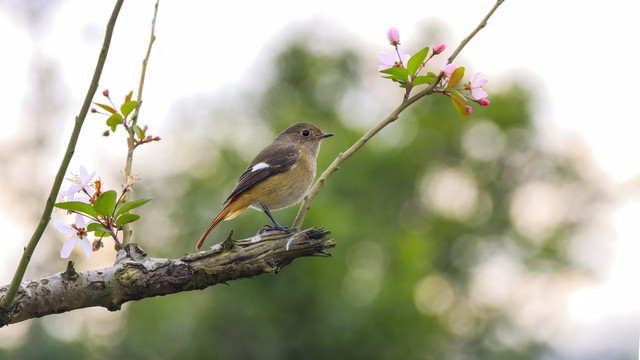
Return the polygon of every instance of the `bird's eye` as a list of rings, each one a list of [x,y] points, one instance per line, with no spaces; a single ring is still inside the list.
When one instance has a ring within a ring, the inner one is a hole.
[[[302,132],[301,130],[301,135],[305,137],[308,137],[310,134],[311,133],[307,130],[303,130]]]

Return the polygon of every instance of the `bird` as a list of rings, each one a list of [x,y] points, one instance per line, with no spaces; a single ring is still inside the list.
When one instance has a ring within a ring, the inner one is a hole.
[[[197,242],[196,250],[199,251],[208,235],[223,221],[232,219],[236,217],[249,207],[264,211],[273,223],[276,230],[289,231],[294,230],[278,223],[269,211],[287,208],[300,202],[309,190],[316,175],[316,159],[323,139],[333,136],[333,133],[324,133],[316,126],[307,122],[300,122],[292,125],[279,134],[272,143],[257,154],[237,181],[234,188],[223,205],[222,209]]]

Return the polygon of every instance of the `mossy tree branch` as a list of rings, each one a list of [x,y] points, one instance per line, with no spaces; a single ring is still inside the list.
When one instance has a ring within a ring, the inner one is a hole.
[[[328,231],[316,227],[305,230],[289,233],[271,229],[262,230],[254,237],[241,240],[231,240],[231,233],[225,242],[214,245],[208,250],[193,254],[188,254],[178,259],[166,259],[149,257],[137,244],[127,244],[119,251],[114,266],[104,269],[76,272],[71,261],[66,271],[34,280],[22,282],[14,302],[8,309],[0,309],[0,327],[33,318],[90,307],[104,307],[112,311],[118,311],[124,303],[151,297],[167,295],[180,292],[204,289],[210,286],[241,278],[247,278],[278,271],[299,257],[316,256],[331,256],[323,251],[335,247],[335,242],[327,237]],[[0,287],[0,294],[6,294],[8,286]]]

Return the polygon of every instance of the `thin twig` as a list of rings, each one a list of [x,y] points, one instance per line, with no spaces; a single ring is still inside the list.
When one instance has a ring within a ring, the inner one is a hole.
[[[124,0],[118,0],[115,6],[107,25],[104,41],[99,56],[92,80],[79,114],[76,118],[74,127],[63,159],[55,179],[38,225],[24,251],[21,259],[7,292],[0,302],[0,307],[7,309],[11,306],[34,251],[46,227],[50,220],[52,211],[73,154],[83,123],[91,105],[91,102],[97,89],[109,48],[116,20]]]
[[[340,164],[351,156],[376,134],[390,123],[396,120],[401,112],[420,98],[433,92],[439,81],[435,81],[424,90],[422,95],[418,96],[414,96],[402,102],[390,115],[377,125],[371,129],[347,150],[337,156],[331,164],[320,176],[302,202],[301,206],[292,227],[301,227],[307,212],[310,208],[310,204],[322,187],[329,176],[339,168]]]
[[[350,157],[378,132],[398,118],[399,114],[412,104],[421,98],[434,92],[435,89],[441,79],[441,74],[433,83],[412,97],[404,100],[390,115],[370,130],[348,149],[344,152],[339,154],[330,165],[320,176],[302,202],[301,206],[292,226],[295,227],[301,227],[307,212],[310,208],[311,203],[318,193],[330,175],[335,172],[344,161]],[[497,0],[494,6],[475,29],[462,41],[449,58],[447,62],[451,63],[471,39],[483,28],[487,25],[487,21],[495,11],[505,0]]]
[[[453,62],[453,61],[470,40],[483,28],[487,25],[489,19],[497,9],[505,0],[497,0],[494,6],[488,13],[481,22],[466,38],[462,40],[460,44],[448,59],[449,64]]]
[[[159,0],[157,0],[154,8],[154,12],[152,20],[150,39],[146,55],[142,63],[142,68],[138,91],[136,108],[132,117],[131,124],[127,129],[129,137],[128,142],[128,149],[125,168],[125,183],[127,183],[132,171],[133,152],[137,146],[135,139],[135,128],[139,117],[139,113],[142,102],[142,95],[148,60],[150,56],[151,50],[156,38],[155,33],[155,27],[159,2]],[[122,244],[129,244],[131,233],[130,228],[130,224],[125,224],[123,227],[123,239]],[[124,201],[128,200],[131,191],[128,191],[125,196]]]

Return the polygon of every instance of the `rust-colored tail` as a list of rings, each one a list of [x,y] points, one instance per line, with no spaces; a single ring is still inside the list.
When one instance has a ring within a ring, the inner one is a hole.
[[[203,244],[206,238],[209,234],[211,232],[219,225],[219,223],[225,220],[226,212],[227,208],[225,207],[222,211],[212,222],[207,229],[200,238],[196,246],[196,251],[199,251]]]
[[[203,244],[206,238],[222,221],[232,219],[234,218],[244,211],[249,205],[249,204],[244,201],[237,201],[236,197],[230,199],[226,202],[224,207],[218,215],[212,222],[207,229],[200,238],[196,246],[196,250],[199,251]]]

